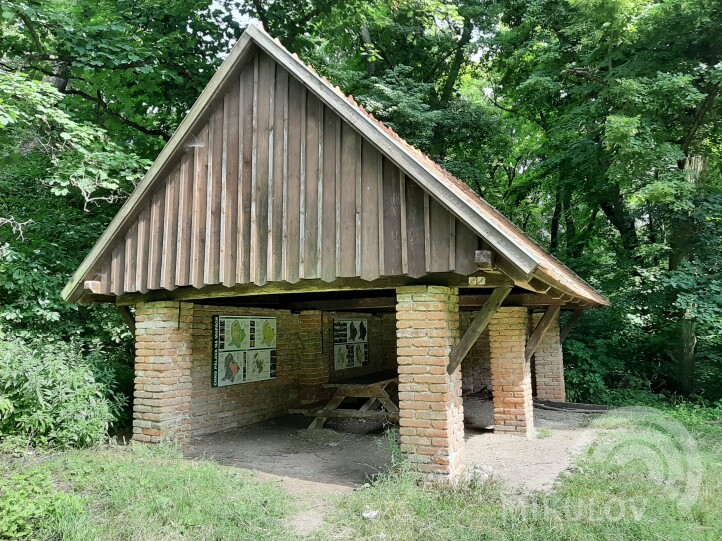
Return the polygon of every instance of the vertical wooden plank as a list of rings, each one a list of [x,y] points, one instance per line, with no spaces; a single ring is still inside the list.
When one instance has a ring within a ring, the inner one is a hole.
[[[221,212],[222,180],[223,156],[224,106],[221,101],[217,106],[209,121],[209,147],[207,192],[204,267],[204,285],[219,284]]]
[[[252,116],[252,149],[251,168],[252,172],[251,177],[250,212],[250,223],[249,236],[250,240],[249,257],[249,283],[255,283],[258,255],[258,230],[257,226],[258,216],[257,196],[258,170],[258,143],[259,139],[258,128],[258,116],[260,57],[261,53],[257,52],[254,61],[254,76]]]
[[[299,275],[301,278],[305,276],[305,254],[306,250],[305,246],[306,232],[306,148],[307,144],[306,137],[307,115],[307,92],[304,85],[301,91],[301,123],[300,130],[301,136],[300,159],[300,185],[299,236]]]
[[[269,175],[268,256],[267,260],[269,281],[281,281],[283,277],[282,261],[283,251],[283,193],[286,182],[287,133],[288,81],[288,72],[276,63],[273,105],[270,112],[273,116],[272,151],[269,151],[272,161]]]
[[[125,238],[125,255],[124,260],[125,264],[124,275],[124,292],[133,292],[137,291],[136,284],[136,276],[135,271],[137,252],[137,222],[135,222],[127,232]]]
[[[449,251],[449,255],[448,270],[453,271],[455,270],[455,264],[456,258],[455,251],[456,243],[455,239],[456,231],[456,217],[448,211],[449,237],[448,241]]]
[[[111,291],[112,285],[112,253],[110,257],[106,257],[102,265],[100,272],[100,279],[102,287],[101,290],[101,294],[109,295],[113,292]]]
[[[239,151],[240,147],[239,132],[239,104],[240,82],[236,81],[224,99],[223,128],[223,141],[221,181],[221,222],[219,256],[220,261],[219,272],[219,281],[228,287],[235,285],[236,281],[236,271],[238,211]]]
[[[323,252],[324,210],[324,197],[325,199],[324,188],[325,182],[324,175],[325,171],[324,164],[325,159],[324,154],[324,146],[325,114],[328,109],[323,103],[319,103],[319,123],[318,146],[318,166],[317,189],[317,200],[316,209],[317,213],[316,226],[317,233],[316,246],[316,277],[320,277],[323,270]]]
[[[424,191],[413,181],[407,178],[405,183],[406,191],[406,223],[408,254],[408,275],[415,278],[423,276],[426,272],[425,222],[424,201]]]
[[[430,272],[431,264],[431,241],[430,206],[430,196],[428,192],[424,191],[423,205],[424,227],[424,244],[425,250],[424,254],[425,262],[425,268],[426,272]]]
[[[165,200],[165,185],[161,185],[154,193],[151,200],[150,233],[148,263],[148,290],[154,290],[160,289],[162,258],[162,252]]]
[[[377,202],[378,208],[377,212],[378,222],[378,247],[379,269],[379,275],[381,276],[385,275],[385,270],[384,221],[384,204],[383,181],[383,156],[379,151],[377,154]]]
[[[399,185],[400,199],[401,237],[401,262],[402,274],[408,274],[408,249],[407,230],[406,191],[406,176],[403,172],[399,171],[400,179]]]
[[[362,155],[363,143],[363,138],[359,136],[356,146],[355,179],[355,206],[354,204],[355,227],[354,276],[361,276],[361,264],[362,234],[361,226],[362,216],[362,179],[363,159]]]
[[[177,287],[175,280],[176,271],[176,257],[178,245],[179,192],[180,176],[180,162],[173,170],[169,176],[167,183],[164,201],[164,212],[163,237],[161,253],[161,281],[160,286],[165,289],[172,290]]]
[[[366,280],[372,280],[380,277],[379,262],[379,206],[378,187],[380,154],[377,149],[367,141],[362,140],[362,157],[361,166],[362,172],[360,186],[360,221],[356,223],[360,226],[360,250],[359,258],[360,266],[359,273],[360,277]]]
[[[347,277],[356,276],[356,203],[357,151],[360,144],[359,136],[351,126],[344,122],[342,126],[341,149],[341,190],[338,196],[340,200],[340,232],[338,240],[340,247],[340,277]]]
[[[323,211],[324,217],[322,225],[321,279],[328,282],[333,281],[336,277],[336,253],[337,249],[336,222],[337,196],[336,197],[338,149],[340,126],[340,118],[329,109],[325,107],[324,112],[323,155],[323,195],[320,207]]]
[[[193,191],[194,149],[190,148],[185,151],[180,160],[180,172],[178,202],[178,220],[177,241],[178,245],[176,257],[175,282],[177,286],[186,286],[190,284],[190,277],[193,211]]]
[[[281,221],[282,225],[281,242],[279,249],[281,253],[281,260],[279,273],[280,277],[279,280],[285,280],[286,276],[288,249],[288,216],[289,210],[288,191],[289,143],[289,119],[290,81],[293,77],[288,77],[286,88],[286,96],[284,101],[283,118],[283,169],[282,173],[283,177],[282,198],[282,214]]]
[[[255,123],[254,102],[255,90],[258,78],[258,55],[245,67],[240,77],[239,102],[239,151],[240,155],[237,239],[236,282],[242,284],[251,283],[251,241],[252,233],[251,222],[254,179],[255,136],[254,131]]]
[[[429,240],[429,264],[427,268],[429,272],[447,272],[449,269],[450,251],[450,237],[449,232],[450,214],[442,205],[432,198],[429,198],[429,228],[428,232]]]
[[[402,274],[401,259],[402,252],[401,233],[400,178],[401,172],[391,161],[384,157],[382,163],[383,191],[383,222],[384,250],[384,275],[393,276]]]
[[[342,171],[342,127],[345,123],[341,120],[337,126],[336,134],[335,157],[335,219],[334,223],[335,237],[335,278],[339,277],[341,273],[341,201]]]
[[[478,238],[474,232],[467,226],[457,220],[455,240],[456,244],[455,251],[455,269],[459,274],[466,275],[472,274],[477,268],[474,258],[475,251],[478,249]]]
[[[275,72],[275,62],[266,53],[259,53],[259,64],[258,83],[254,99],[255,104],[254,111],[256,116],[254,134],[256,139],[255,174],[255,184],[253,198],[252,226],[253,226],[251,251],[252,283],[263,286],[267,281],[267,262],[269,229],[268,225],[269,205],[269,178],[271,170],[272,161],[269,156],[269,149],[272,138],[272,112]]]
[[[307,279],[318,278],[317,248],[318,234],[318,205],[319,171],[320,167],[319,160],[319,137],[321,133],[320,125],[322,121],[323,105],[321,101],[312,94],[307,93],[306,120],[305,198],[304,227],[304,273],[302,277]]]
[[[190,282],[193,287],[198,288],[203,287],[205,253],[207,196],[209,138],[209,127],[206,123],[196,138],[193,177],[193,196],[191,253]]]
[[[268,133],[268,179],[267,198],[266,249],[266,281],[273,280],[272,274],[273,270],[272,264],[273,242],[273,229],[274,207],[273,203],[274,193],[274,150],[275,140],[274,136],[275,132],[275,109],[276,73],[277,65],[274,61],[273,68],[273,76],[269,89],[268,110],[269,108],[268,119],[269,126]]]
[[[286,202],[284,220],[285,227],[284,246],[284,280],[290,283],[297,283],[299,276],[300,260],[299,256],[300,240],[300,203],[301,147],[301,112],[302,86],[294,77],[289,78],[287,130],[287,185],[285,195]]]
[[[142,293],[148,292],[148,268],[149,252],[150,230],[150,206],[148,203],[140,213],[137,219],[137,235],[136,278],[137,290]]]
[[[125,266],[124,262],[125,248],[125,243],[117,243],[112,252],[111,275],[111,292],[116,295],[121,295],[124,291],[124,276]]]

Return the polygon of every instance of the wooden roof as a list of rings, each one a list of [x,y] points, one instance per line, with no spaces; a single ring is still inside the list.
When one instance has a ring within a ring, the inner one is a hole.
[[[124,298],[182,288],[261,286],[271,283],[294,284],[302,280],[334,283],[343,278],[372,282],[398,276],[420,278],[437,273],[473,274],[477,269],[473,254],[482,245],[495,251],[499,269],[524,288],[561,297],[581,305],[604,305],[607,301],[559,261],[548,254],[464,184],[390,130],[256,26],[247,29],[162,152],[61,293],[68,302],[119,301]]]

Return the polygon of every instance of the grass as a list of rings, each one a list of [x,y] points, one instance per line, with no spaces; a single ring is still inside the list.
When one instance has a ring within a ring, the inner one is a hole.
[[[271,484],[260,482],[250,473],[224,468],[209,462],[184,460],[175,448],[168,446],[155,447],[133,446],[129,448],[114,447],[70,452],[50,456],[22,469],[50,476],[56,489],[76,496],[37,524],[36,538],[70,541],[153,540],[221,540],[294,539],[281,523],[293,506],[286,494]],[[20,468],[19,463],[5,470]]]
[[[707,423],[708,412],[672,411],[663,417],[642,420],[621,416],[605,418],[597,427],[602,431],[598,442],[579,459],[573,471],[563,477],[555,491],[523,499],[511,497],[499,482],[473,483],[441,490],[421,487],[409,473],[387,476],[372,487],[339,500],[337,509],[316,537],[318,541],[362,540],[413,541],[550,540],[556,541],[599,540],[722,540],[722,515],[719,503],[722,499],[722,427]],[[365,519],[363,515],[371,510],[380,512],[375,520]],[[693,437],[686,446],[679,428]]]
[[[681,407],[669,409],[666,415],[641,418],[627,415],[605,416],[596,425],[600,434],[595,445],[584,454],[553,491],[524,498],[511,494],[497,481],[462,483],[455,487],[423,487],[398,461],[395,474],[383,475],[373,486],[334,500],[335,505],[322,528],[310,537],[315,541],[368,540],[404,541],[565,540],[640,540],[701,541],[722,539],[722,426],[718,425],[719,411]],[[3,485],[21,488],[14,503],[28,498],[36,516],[38,501],[47,507],[44,520],[34,522],[33,538],[53,540],[217,540],[294,539],[298,536],[284,528],[283,519],[293,512],[293,501],[276,486],[258,481],[252,474],[207,462],[182,459],[177,449],[167,446],[111,447],[41,456],[29,464],[22,461],[0,463],[0,508],[3,512]],[[3,473],[22,476],[3,484]],[[385,444],[398,449],[392,433]],[[370,510],[379,512],[374,519],[364,518]],[[53,486],[59,497],[49,493]],[[0,539],[3,517],[0,512]]]

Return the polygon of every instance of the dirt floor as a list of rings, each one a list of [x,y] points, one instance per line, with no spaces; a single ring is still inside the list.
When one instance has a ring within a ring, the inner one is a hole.
[[[187,454],[191,457],[209,458],[225,465],[249,469],[288,480],[289,485],[302,481],[326,486],[324,491],[331,492],[356,487],[370,480],[387,466],[390,460],[392,445],[382,423],[357,420],[328,421],[324,430],[305,430],[311,420],[301,415],[290,415],[232,431],[195,438]],[[534,409],[536,436],[531,438],[491,432],[493,410],[491,401],[470,397],[465,400],[466,450],[467,469],[479,466],[492,468],[494,476],[512,488],[529,491],[548,489],[562,471],[569,467],[574,456],[592,441],[592,430],[583,427],[590,415]]]
[[[232,431],[195,438],[187,452],[188,457],[211,459],[223,465],[258,471],[260,477],[276,483],[298,498],[300,511],[288,522],[301,535],[313,532],[322,522],[327,507],[326,496],[348,492],[372,479],[390,463],[392,444],[382,423],[356,420],[329,421],[323,430],[306,431],[310,419],[300,415],[290,415]],[[492,423],[493,409],[490,401],[475,397],[465,397],[466,450],[467,471],[480,471],[502,481],[513,493],[524,494],[539,490],[549,490],[562,472],[571,466],[573,458],[593,441],[593,430],[585,427],[591,417],[587,414],[562,412],[534,409],[536,436],[530,438],[494,433],[488,429]]]

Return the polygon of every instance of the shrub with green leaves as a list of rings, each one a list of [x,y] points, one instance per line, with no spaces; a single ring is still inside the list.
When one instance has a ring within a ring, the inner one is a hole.
[[[95,375],[97,371],[93,365],[99,361],[98,354],[84,356],[77,346],[56,341],[40,342],[30,346],[14,339],[0,338],[0,439],[19,439],[28,445],[36,447],[68,448],[89,446],[102,442],[110,425],[121,410],[125,397],[113,393],[112,378],[103,378],[106,382],[101,382]]]

